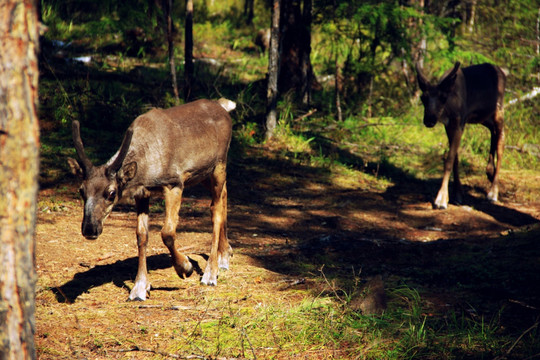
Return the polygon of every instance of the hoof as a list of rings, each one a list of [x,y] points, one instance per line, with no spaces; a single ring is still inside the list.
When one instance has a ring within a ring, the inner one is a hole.
[[[434,203],[432,207],[434,208],[432,209],[439,210],[443,210],[447,209],[447,204],[438,204]]]
[[[230,259],[231,259],[233,255],[233,251],[231,246],[229,244],[228,249],[228,250],[222,253],[218,254],[218,268],[221,269],[225,270],[229,270]]]
[[[499,202],[498,201],[498,191],[491,190],[487,195],[487,200],[493,203]]]
[[[205,272],[201,279],[201,284],[203,285],[212,286],[216,286],[217,284],[217,277],[215,277],[212,279],[209,273],[210,272]]]
[[[192,264],[188,261],[187,263],[181,264],[180,265],[173,263],[173,266],[179,277],[184,279],[189,277],[192,275],[194,268]]]
[[[150,293],[151,285],[144,282],[139,282],[141,283],[136,283],[132,290],[131,291],[129,296],[128,301],[145,301],[147,297]]]

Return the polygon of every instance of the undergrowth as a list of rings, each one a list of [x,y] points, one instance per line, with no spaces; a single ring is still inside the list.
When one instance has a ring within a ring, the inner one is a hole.
[[[389,290],[388,310],[382,315],[365,315],[353,309],[341,298],[327,294],[313,297],[306,293],[301,304],[291,306],[285,303],[269,305],[261,303],[254,308],[248,308],[229,302],[217,305],[221,310],[221,316],[208,319],[203,312],[198,319],[183,324],[176,332],[182,335],[166,349],[169,353],[185,356],[251,358],[292,358],[300,356],[341,359],[460,359],[464,358],[487,359],[534,355],[540,348],[536,338],[537,328],[532,328],[520,337],[506,332],[500,320],[503,309],[492,318],[475,314],[475,310],[435,309],[412,287],[401,285]],[[216,306],[215,299],[211,306]]]

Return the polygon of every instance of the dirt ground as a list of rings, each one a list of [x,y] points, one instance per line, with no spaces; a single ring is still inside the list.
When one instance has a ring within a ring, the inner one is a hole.
[[[130,206],[120,206],[107,220],[101,237],[94,241],[85,240],[80,233],[82,206],[77,194],[77,180],[40,191],[36,257],[39,280],[36,301],[36,341],[39,359],[133,359],[159,357],[155,352],[132,351],[128,349],[167,349],[167,343],[179,335],[174,331],[187,321],[217,318],[224,303],[241,303],[242,307],[254,308],[262,303],[300,303],[302,292],[294,291],[299,285],[308,291],[322,291],[310,280],[321,276],[317,270],[323,267],[328,277],[343,282],[355,270],[363,279],[382,274],[388,287],[399,281],[424,289],[422,293],[431,303],[454,307],[475,302],[477,311],[488,311],[505,304],[509,310],[510,326],[524,326],[539,313],[540,291],[536,288],[540,264],[539,227],[540,215],[539,174],[502,173],[501,203],[493,204],[483,201],[487,180],[464,176],[467,190],[466,204],[432,211],[431,202],[440,180],[426,182],[391,179],[392,185],[381,190],[368,184],[342,187],[334,184],[328,171],[299,165],[266,155],[264,149],[253,151],[250,160],[232,159],[229,169],[229,236],[234,252],[230,271],[220,273],[217,287],[200,286],[197,273],[187,279],[179,279],[171,267],[168,253],[158,234],[163,222],[162,203],[158,199],[152,206],[149,252],[149,276],[152,286],[150,298],[144,303],[126,301],[136,273],[136,215]],[[177,245],[203,268],[210,246],[209,198],[201,187],[186,192],[177,234]],[[458,283],[463,284],[461,293],[446,290]],[[481,274],[487,267],[475,267],[487,262],[494,271]],[[214,299],[211,306],[205,305],[208,298]]]

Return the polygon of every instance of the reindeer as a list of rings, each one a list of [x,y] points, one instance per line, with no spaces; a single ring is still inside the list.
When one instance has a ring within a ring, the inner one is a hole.
[[[79,161],[69,158],[68,162],[73,173],[83,177],[80,193],[84,202],[84,213],[81,229],[83,237],[96,240],[103,230],[103,223],[121,197],[133,196],[136,204],[137,218],[138,269],[134,285],[128,299],[144,301],[150,290],[150,284],[147,279],[146,251],[148,239],[149,198],[152,190],[163,189],[165,203],[165,223],[161,231],[162,240],[170,252],[173,266],[180,277],[189,277],[193,271],[193,265],[189,258],[175,249],[175,238],[183,189],[201,182],[211,191],[212,199],[211,208],[213,227],[213,235],[210,255],[200,283],[207,285],[217,285],[218,268],[228,269],[232,250],[227,239],[227,204],[226,171],[227,155],[232,133],[232,123],[229,113],[236,106],[232,101],[221,99],[217,101],[201,100],[164,110],[156,108],[136,118],[127,130],[120,148],[106,164],[95,167],[85,153],[80,134],[79,121],[72,122],[72,134]]]
[[[418,82],[422,93],[421,99],[425,108],[424,115],[424,125],[429,128],[434,127],[438,121],[444,124],[449,143],[449,153],[444,162],[444,171],[441,187],[434,202],[434,208],[446,209],[449,201],[448,188],[450,174],[453,168],[454,178],[453,200],[460,205],[462,201],[462,192],[458,167],[458,150],[465,125],[469,123],[474,124],[478,123],[487,127],[491,134],[491,143],[486,173],[491,185],[486,198],[493,202],[498,201],[499,181],[499,175],[504,146],[503,99],[506,79],[504,72],[498,67],[489,63],[460,68],[460,63],[456,62],[453,68],[445,73],[436,85],[430,83],[424,75],[420,66],[416,65]],[[495,155],[497,159],[495,166]]]

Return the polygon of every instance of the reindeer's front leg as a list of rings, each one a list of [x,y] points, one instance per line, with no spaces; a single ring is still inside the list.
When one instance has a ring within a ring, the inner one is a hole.
[[[148,228],[149,206],[149,196],[138,198],[136,198],[137,218],[137,228],[136,232],[137,236],[138,252],[138,269],[134,285],[129,296],[129,300],[133,300],[144,301],[150,289],[150,284],[147,279],[147,271],[146,252],[148,240]]]
[[[449,142],[449,152],[444,164],[444,170],[442,184],[434,203],[434,208],[439,209],[446,209],[449,201],[448,189],[450,176],[453,168],[454,170],[454,193],[458,202],[461,202],[461,184],[459,178],[458,149],[459,149],[462,132],[462,129],[459,125],[459,119],[449,120],[449,124],[445,126],[445,128]]]
[[[193,266],[188,257],[178,251],[175,246],[175,239],[183,191],[181,187],[177,187],[171,188],[165,187],[164,190],[166,213],[165,223],[161,232],[162,239],[167,248],[169,249],[173,266],[178,275],[182,278],[191,276],[193,270]]]
[[[486,172],[488,179],[492,182],[491,187],[487,195],[487,199],[494,202],[498,201],[498,179],[504,147],[504,142],[505,136],[504,132],[503,111],[498,108],[495,113],[493,123],[484,124],[489,128],[491,135],[491,141],[490,152]],[[497,159],[495,166],[495,155]]]

